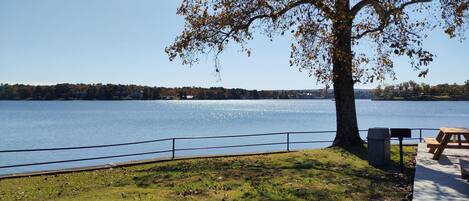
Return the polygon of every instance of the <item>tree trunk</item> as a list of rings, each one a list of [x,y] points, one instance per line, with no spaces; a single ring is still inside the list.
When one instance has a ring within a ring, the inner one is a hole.
[[[336,117],[337,131],[333,146],[338,146],[347,148],[352,147],[363,146],[363,141],[359,136],[355,106],[354,87],[354,81],[352,75],[352,61],[353,57],[351,47],[352,20],[349,16],[349,0],[344,0],[342,1],[338,0],[335,5],[337,13],[338,20],[334,22],[333,27],[334,38],[333,55],[333,81],[336,111]]]

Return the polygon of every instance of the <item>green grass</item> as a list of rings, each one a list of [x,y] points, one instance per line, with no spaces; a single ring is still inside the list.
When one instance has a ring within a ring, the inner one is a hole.
[[[0,200],[137,200],[400,200],[405,199],[408,193],[405,189],[410,182],[410,176],[397,174],[398,149],[394,145],[392,151],[392,164],[380,169],[369,166],[366,160],[366,149],[358,150],[351,153],[339,148],[329,148],[277,154],[173,161],[127,167],[83,172],[0,180]],[[411,156],[415,154],[415,147],[405,147],[406,161],[410,161]]]

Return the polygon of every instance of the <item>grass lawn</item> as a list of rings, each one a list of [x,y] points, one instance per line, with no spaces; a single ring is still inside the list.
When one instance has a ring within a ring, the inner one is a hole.
[[[366,149],[358,150],[351,153],[339,148],[329,148],[277,154],[233,157],[183,160],[157,163],[127,167],[74,173],[0,180],[0,200],[150,200],[401,200],[406,199],[410,191],[409,186],[413,177],[412,168],[407,169],[404,175],[398,174],[398,147],[392,146],[392,153],[393,162],[390,166],[380,169],[369,166],[366,160]],[[416,147],[405,147],[405,159],[407,167],[416,151]]]

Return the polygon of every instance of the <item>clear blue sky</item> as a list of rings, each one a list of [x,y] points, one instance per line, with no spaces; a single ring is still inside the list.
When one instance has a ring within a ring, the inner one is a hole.
[[[270,43],[265,37],[258,37],[250,43],[253,53],[251,57],[247,57],[236,48],[230,49],[222,55],[222,78],[220,82],[214,74],[213,63],[211,57],[202,58],[202,62],[192,67],[180,65],[180,61],[170,62],[164,52],[164,47],[171,43],[183,28],[183,18],[175,14],[180,1],[126,0],[0,0],[0,83],[52,84],[59,83],[114,83],[172,87],[183,86],[200,86],[204,87],[217,86],[232,88],[263,89],[298,89],[319,88],[314,78],[309,77],[306,73],[289,66],[289,37],[279,38]],[[440,30],[434,32],[426,42],[428,49],[437,55],[436,61],[431,64],[429,76],[425,79],[418,79],[415,72],[410,69],[406,59],[396,61],[397,82],[413,80],[434,84],[439,83],[462,83],[469,78],[469,41],[460,42],[456,39],[450,40]],[[375,84],[359,85],[358,88],[372,88]],[[387,84],[396,82],[388,79]]]

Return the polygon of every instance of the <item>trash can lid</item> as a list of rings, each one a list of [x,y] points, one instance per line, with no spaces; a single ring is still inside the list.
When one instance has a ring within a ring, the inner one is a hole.
[[[390,138],[390,136],[389,129],[387,128],[375,127],[377,128],[370,128],[368,131],[367,139],[385,139]]]

